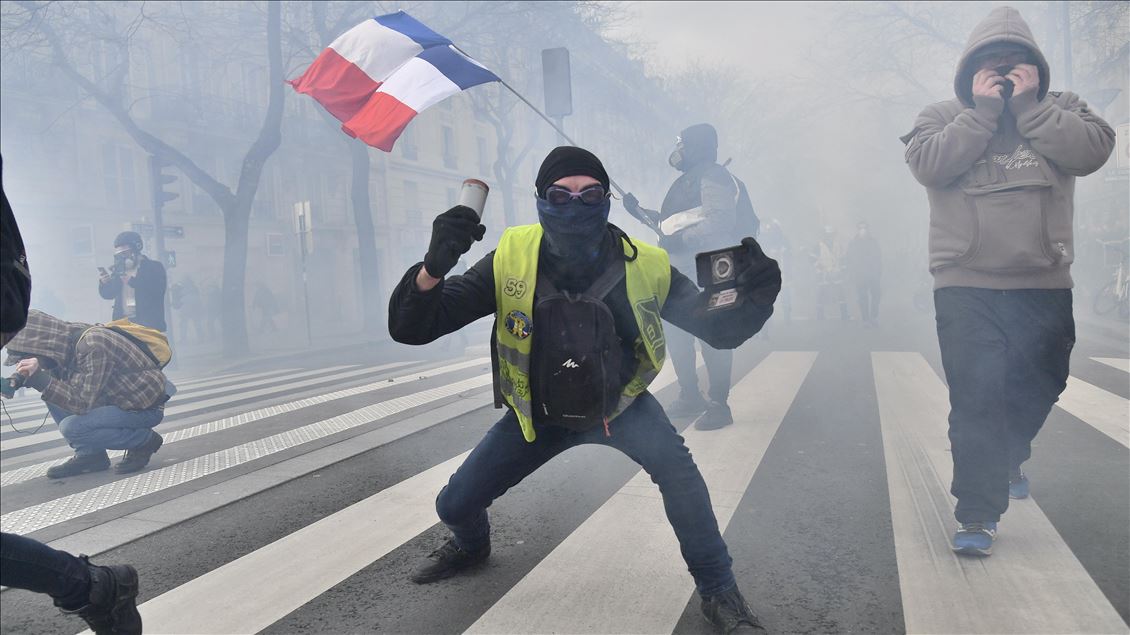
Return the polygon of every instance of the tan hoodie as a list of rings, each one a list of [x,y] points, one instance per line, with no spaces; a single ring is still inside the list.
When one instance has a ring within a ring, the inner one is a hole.
[[[911,132],[905,136],[907,162],[916,179],[926,186],[930,205],[930,267],[937,288],[960,286],[996,289],[1071,288],[1070,265],[1074,258],[1072,225],[1074,178],[1094,172],[1104,164],[1114,147],[1115,132],[1073,92],[1049,92],[1049,66],[1019,12],[1010,7],[997,7],[973,30],[959,63],[953,84],[957,98],[927,106],[919,115]],[[1017,43],[1029,48],[1039,71],[1040,89],[1005,100],[972,96],[973,56],[984,46],[1001,43]]]

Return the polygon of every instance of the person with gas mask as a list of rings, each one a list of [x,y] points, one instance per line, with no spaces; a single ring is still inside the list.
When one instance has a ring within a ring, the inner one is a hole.
[[[950,396],[949,433],[952,448],[956,530],[951,546],[959,555],[990,556],[999,521],[1011,498],[1027,498],[1030,485],[1020,466],[1031,456],[1031,444],[1066,384],[1075,334],[1072,311],[1073,195],[1075,178],[1093,173],[1106,162],[1115,144],[1115,132],[1074,93],[1049,91],[1050,68],[1021,14],[1011,7],[998,7],[976,26],[959,61],[954,80],[955,98],[925,107],[904,138],[906,162],[915,178],[926,187],[930,206],[929,252],[940,351]]]
[[[609,177],[598,157],[579,147],[558,147],[549,153],[536,176],[537,224],[506,228],[496,248],[459,276],[447,274],[486,230],[472,209],[459,205],[436,217],[425,261],[410,268],[390,297],[389,332],[396,342],[421,346],[490,314],[496,318],[493,341],[496,405],[508,409],[471,453],[436,499],[437,514],[454,535],[412,574],[413,582],[436,582],[484,562],[492,551],[487,508],[502,494],[562,451],[583,444],[600,444],[620,450],[637,461],[659,486],[670,521],[701,598],[704,615],[722,633],[758,628],[758,621],[738,590],[727,549],[718,528],[704,480],[683,441],[647,388],[661,368],[666,355],[664,319],[699,336],[717,348],[734,348],[756,333],[769,317],[781,282],[778,264],[766,256],[752,238],[745,242],[750,264],[737,275],[739,293],[748,300],[731,310],[707,312],[708,295],[670,264],[666,251],[632,239],[607,221],[610,208]]]
[[[637,198],[630,193],[624,196],[623,206],[634,216],[647,215],[657,223],[665,235],[660,242],[677,265],[685,271],[695,271],[695,253],[721,248],[734,241],[735,236],[757,236],[757,218],[743,184],[718,162],[718,137],[714,126],[704,123],[691,126],[681,132],[676,140],[676,147],[669,158],[669,164],[682,173],[671,185],[658,212],[641,207]],[[668,334],[668,347],[680,386],[680,395],[668,410],[672,416],[688,416],[704,413],[694,424],[698,430],[712,430],[732,424],[733,420],[728,404],[731,381],[733,355],[731,350],[719,350],[700,340],[700,346],[709,379],[708,400],[700,393],[695,350],[695,337],[680,329],[672,329]]]
[[[166,270],[161,263],[147,258],[142,254],[143,244],[141,236],[137,232],[128,231],[118,234],[114,241],[114,263],[109,271],[100,267],[99,292],[102,298],[114,301],[112,319],[128,318],[132,322],[153,328],[163,332],[166,330],[165,311],[165,299],[167,283]]]

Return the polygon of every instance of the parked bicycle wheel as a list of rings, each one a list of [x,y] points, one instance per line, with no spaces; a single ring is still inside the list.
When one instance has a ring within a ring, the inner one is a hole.
[[[1100,289],[1095,296],[1093,304],[1093,309],[1096,315],[1106,315],[1118,308],[1121,303],[1118,295],[1117,282],[1112,280]]]

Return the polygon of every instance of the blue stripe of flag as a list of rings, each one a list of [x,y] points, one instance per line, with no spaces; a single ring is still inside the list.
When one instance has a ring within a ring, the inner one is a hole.
[[[399,11],[395,13],[375,17],[375,21],[388,28],[397,31],[410,38],[426,50],[432,47],[451,44],[450,40],[432,30],[403,11]]]
[[[416,56],[433,66],[454,83],[462,90],[484,83],[500,80],[494,73],[476,64],[448,46],[427,48]]]

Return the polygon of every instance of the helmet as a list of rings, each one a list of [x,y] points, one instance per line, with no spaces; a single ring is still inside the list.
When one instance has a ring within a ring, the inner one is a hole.
[[[118,234],[114,241],[114,247],[128,246],[133,250],[137,252],[141,252],[143,248],[143,242],[139,233],[132,231],[125,231]]]

